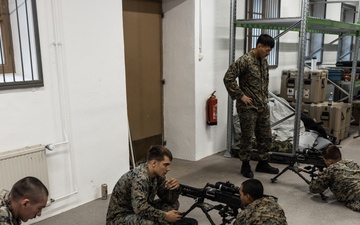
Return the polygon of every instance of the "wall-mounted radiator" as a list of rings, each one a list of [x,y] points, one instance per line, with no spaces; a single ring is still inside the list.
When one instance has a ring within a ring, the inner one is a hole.
[[[10,190],[13,184],[17,181],[24,177],[28,176],[32,176],[36,177],[41,180],[48,189],[49,189],[48,173],[46,157],[46,152],[45,146],[41,145],[36,145],[15,150],[4,152],[0,152],[0,189]]]

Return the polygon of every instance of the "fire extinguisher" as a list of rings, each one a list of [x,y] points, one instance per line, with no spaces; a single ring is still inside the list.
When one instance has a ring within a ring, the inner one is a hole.
[[[213,94],[216,92],[215,90],[207,100],[206,104],[207,116],[207,124],[210,125],[217,125],[217,99],[215,95]]]

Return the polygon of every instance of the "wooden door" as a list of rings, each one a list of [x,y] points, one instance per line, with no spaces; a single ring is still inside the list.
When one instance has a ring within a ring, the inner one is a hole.
[[[125,59],[128,115],[133,148],[136,162],[146,157],[146,152],[150,145],[157,144],[162,144],[163,136],[163,112],[162,108],[163,104],[162,91],[162,11],[162,2],[151,0],[123,0],[123,19],[125,52]]]

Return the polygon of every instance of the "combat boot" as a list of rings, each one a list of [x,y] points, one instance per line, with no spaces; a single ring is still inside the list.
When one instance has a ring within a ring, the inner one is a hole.
[[[267,161],[259,161],[256,167],[255,171],[257,172],[261,172],[273,174],[277,174],[279,173],[279,169],[271,166],[269,164]]]
[[[254,176],[252,170],[251,172],[251,168],[248,160],[244,160],[246,161],[242,161],[241,173],[244,177],[249,178],[253,178]]]

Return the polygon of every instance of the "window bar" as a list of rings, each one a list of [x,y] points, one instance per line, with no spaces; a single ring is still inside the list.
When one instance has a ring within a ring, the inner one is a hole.
[[[5,69],[4,62],[3,51],[2,51],[3,49],[2,44],[2,40],[0,40],[0,50],[2,65],[3,80],[4,84],[6,82],[5,75]]]
[[[29,22],[28,11],[27,0],[25,0],[25,5],[26,17],[27,25],[27,29],[29,49],[30,64],[31,70],[31,75],[33,82],[34,80],[33,64],[32,57],[31,44],[30,37]]]
[[[4,62],[3,49],[2,44],[3,46],[2,39],[2,35],[4,34],[1,34],[0,37],[1,37],[0,44],[0,48],[1,58],[2,66],[3,80],[4,84],[6,82],[5,75],[5,69]],[[3,16],[3,17],[7,17],[5,16],[7,15]],[[4,13],[5,15],[6,10]]]
[[[39,34],[38,29],[39,31],[38,25],[37,10],[36,5],[36,1],[34,0],[32,0],[32,5],[31,3],[32,8],[32,12],[36,12],[34,13],[32,13],[33,19],[34,34],[35,42],[35,48],[37,59],[36,57],[37,63],[37,67],[38,79],[42,81],[43,81],[43,74],[41,60],[41,56],[40,41]]]
[[[5,1],[5,5],[7,10],[6,17],[7,15],[7,22],[6,20],[8,27],[8,34],[10,42],[10,49],[9,54],[11,59],[13,59],[14,56],[13,51],[12,33],[11,31],[10,14],[11,14],[10,11],[8,3],[8,1]],[[15,64],[14,60],[10,60],[11,62],[12,70],[13,82],[17,81],[16,80],[15,75]]]
[[[17,23],[18,28],[19,42],[20,57],[21,61],[22,73],[23,81],[25,81],[25,76],[24,67],[23,56],[21,40],[20,21],[19,23],[19,13],[17,0],[15,0],[16,7]]]

